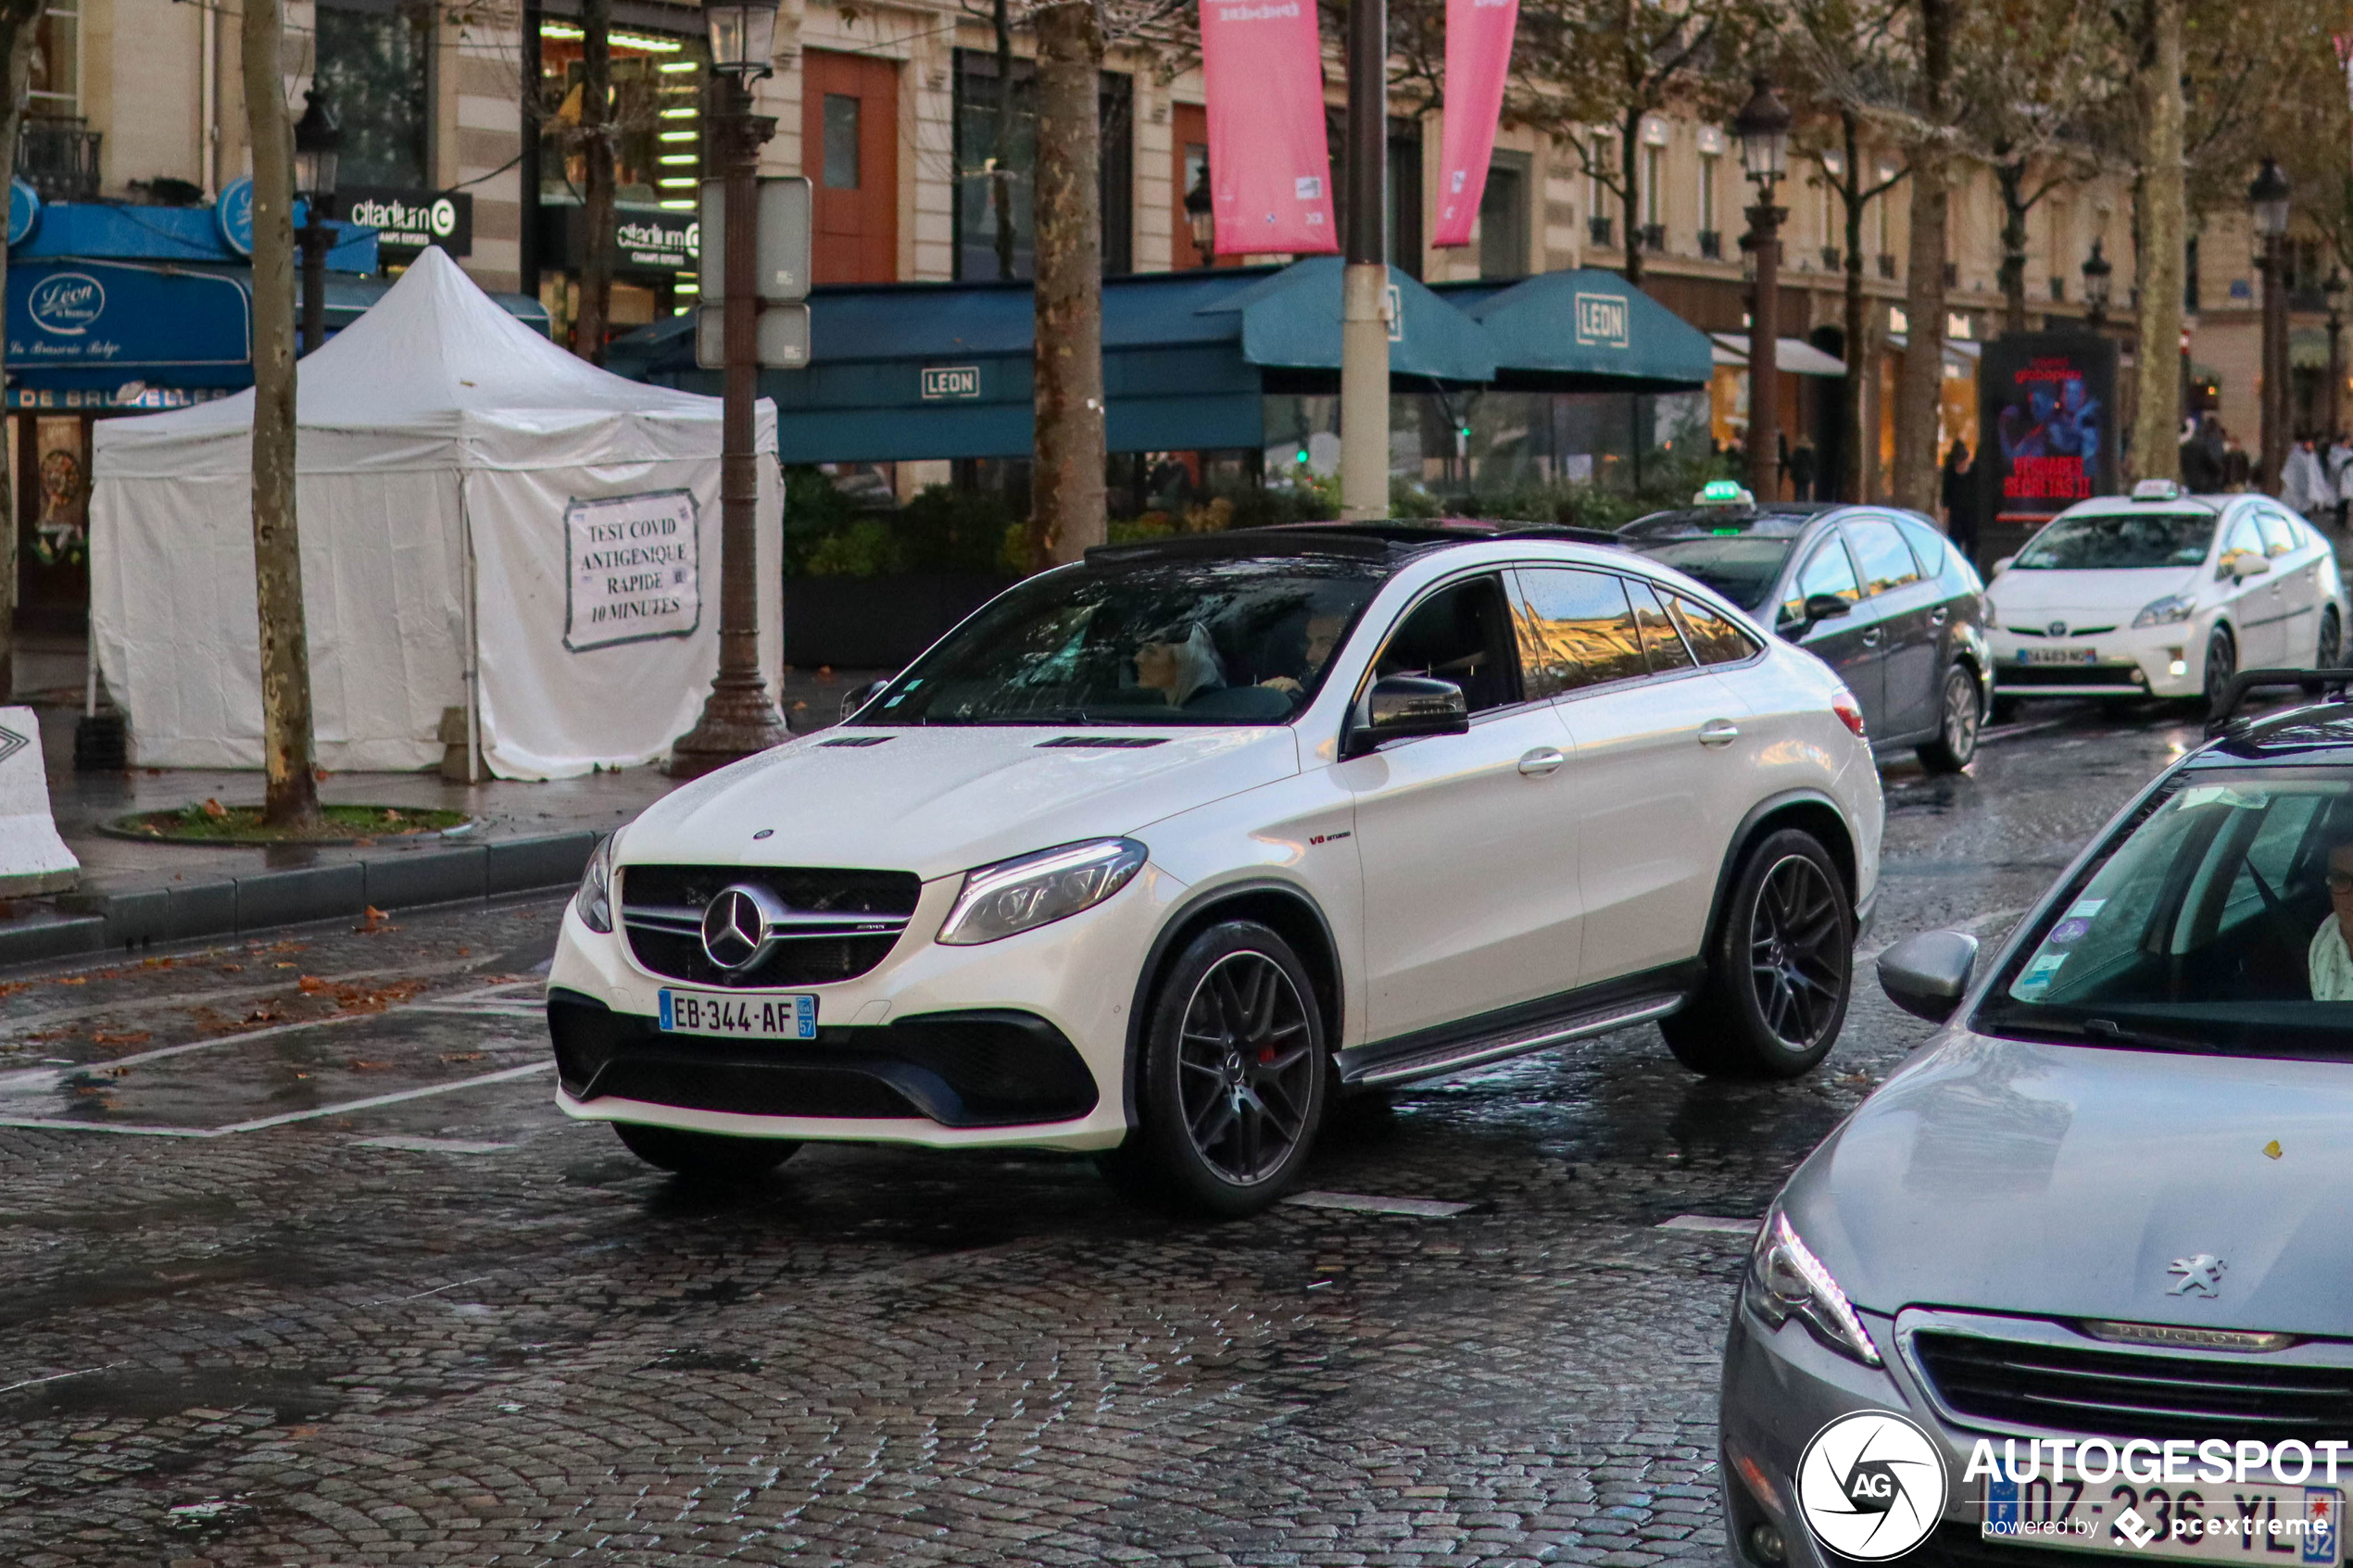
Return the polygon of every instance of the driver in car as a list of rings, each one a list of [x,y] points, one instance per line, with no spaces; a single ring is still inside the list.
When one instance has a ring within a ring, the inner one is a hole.
[[[2353,1001],[2353,841],[2336,846],[2331,852],[2325,879],[2333,908],[2321,923],[2309,949],[2309,969],[2311,997],[2316,1001]]]
[[[1313,681],[1337,646],[1347,625],[1347,616],[1335,612],[1318,612],[1309,616],[1305,623],[1303,658],[1299,676],[1275,675],[1261,681],[1260,685],[1295,695],[1303,691],[1303,683]]]

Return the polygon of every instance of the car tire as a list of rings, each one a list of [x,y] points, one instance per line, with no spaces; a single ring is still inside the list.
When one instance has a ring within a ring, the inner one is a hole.
[[[1940,726],[1935,739],[1916,750],[1922,766],[1931,772],[1949,773],[1963,771],[1974,758],[1983,720],[1982,690],[1977,676],[1965,665],[1957,662],[1948,668],[1940,696]]]
[[[1752,1080],[1794,1078],[1817,1066],[1836,1043],[1848,1004],[1854,964],[1855,918],[1839,870],[1823,846],[1808,832],[1785,828],[1758,842],[1743,859],[1705,955],[1706,979],[1684,1009],[1660,1021],[1661,1032],[1679,1062],[1706,1076]]]
[[[2344,645],[2343,626],[2338,608],[2333,604],[2323,608],[2316,653],[2314,669],[2334,669],[2342,667]]]
[[[2227,627],[2218,626],[2210,635],[2205,657],[2200,702],[2206,714],[2211,716],[2219,711],[2231,681],[2237,670],[2237,656],[2234,637]]]
[[[1138,1126],[1099,1161],[1115,1186],[1131,1197],[1204,1218],[1233,1219],[1258,1213],[1294,1185],[1312,1151],[1331,1092],[1332,1069],[1315,982],[1282,935],[1253,921],[1229,921],[1208,927],[1193,937],[1162,974],[1144,1016],[1137,1092]]]
[[[642,1160],[690,1181],[716,1183],[748,1182],[768,1173],[789,1158],[800,1146],[792,1140],[734,1136],[638,1123],[616,1123],[614,1128],[624,1147]]]

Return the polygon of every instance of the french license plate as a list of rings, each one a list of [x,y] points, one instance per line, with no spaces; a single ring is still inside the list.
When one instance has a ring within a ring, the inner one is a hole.
[[[753,996],[663,988],[659,995],[659,1026],[661,1032],[760,1039],[814,1039],[817,1027],[817,997],[812,995]]]
[[[2091,647],[2042,647],[2021,649],[2018,655],[2019,662],[2031,665],[2088,666],[2097,662],[2096,649]]]
[[[2016,1545],[2276,1565],[2280,1568],[2341,1568],[2341,1534],[2342,1489],[2327,1486],[2186,1482],[2177,1485],[2032,1480],[2020,1483],[1997,1476],[1987,1480],[1982,1531],[1984,1537]]]

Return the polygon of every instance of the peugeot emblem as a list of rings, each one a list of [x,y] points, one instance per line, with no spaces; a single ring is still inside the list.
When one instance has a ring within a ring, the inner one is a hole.
[[[2046,629],[2047,635],[2052,638],[2060,638],[2068,635],[2068,623],[2063,621],[2053,621]]]
[[[722,891],[707,905],[701,922],[701,941],[706,955],[714,965],[728,972],[738,972],[757,964],[772,947],[774,919],[785,912],[766,888],[749,884],[734,884]]]
[[[2210,1298],[2219,1297],[2221,1281],[2226,1267],[2225,1261],[2213,1255],[2202,1253],[2173,1260],[2169,1266],[2169,1273],[2179,1277],[2167,1293],[2179,1296],[2201,1295]]]

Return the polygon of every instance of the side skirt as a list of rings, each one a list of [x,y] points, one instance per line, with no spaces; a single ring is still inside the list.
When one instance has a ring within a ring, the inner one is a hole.
[[[1492,1012],[1466,1021],[1343,1050],[1337,1058],[1341,1084],[1347,1086],[1385,1086],[1442,1076],[1664,1017],[1683,1006],[1704,977],[1703,965],[1694,960],[1620,978]]]

